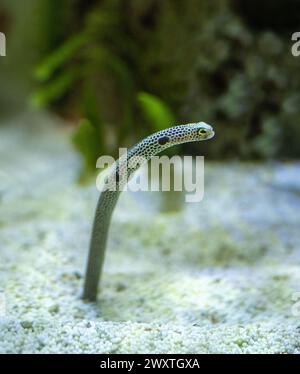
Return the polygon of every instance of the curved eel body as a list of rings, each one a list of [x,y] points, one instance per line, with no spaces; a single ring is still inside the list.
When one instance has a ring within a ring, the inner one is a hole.
[[[113,211],[117,202],[123,186],[127,183],[132,175],[140,166],[165,149],[175,145],[189,142],[206,140],[212,138],[214,134],[213,128],[209,125],[203,122],[197,123],[175,126],[156,133],[146,138],[132,148],[114,163],[105,182],[105,186],[100,195],[96,210],[91,238],[84,285],[83,298],[89,301],[95,301],[97,297],[98,286],[102,270],[104,259],[109,228]]]

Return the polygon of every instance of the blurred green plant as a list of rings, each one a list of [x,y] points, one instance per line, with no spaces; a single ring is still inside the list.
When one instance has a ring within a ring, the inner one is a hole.
[[[105,135],[106,133],[104,124],[101,117],[97,102],[95,99],[95,94],[92,86],[87,86],[84,91],[85,95],[82,102],[82,113],[84,117],[80,122],[76,132],[73,134],[73,142],[76,148],[82,155],[84,162],[79,178],[79,181],[83,183],[87,181],[94,176],[95,172],[96,161],[99,156],[99,149],[104,154],[107,146],[105,139]]]
[[[170,109],[162,100],[155,96],[145,92],[142,92],[138,94],[137,98],[141,108],[145,116],[148,120],[154,127],[156,131],[160,131],[173,124],[175,124],[175,117],[173,113]]]
[[[103,0],[94,2],[82,11],[80,27],[67,34],[65,41],[48,55],[37,68],[35,76],[40,86],[33,98],[33,104],[47,106],[71,118],[80,118],[74,142],[85,159],[85,170],[94,170],[97,157],[104,153],[116,155],[118,146],[131,145],[151,132],[159,130],[176,122],[183,123],[203,120],[214,125],[217,132],[216,141],[201,146],[201,151],[213,158],[237,157],[245,159],[300,157],[300,97],[299,61],[290,54],[290,32],[277,27],[278,19],[268,26],[271,4],[269,0],[256,19],[257,12],[249,12],[257,6],[257,1],[247,2],[247,12],[236,6],[236,1],[216,0],[207,1],[153,0]],[[186,145],[188,152],[199,153],[198,146]],[[84,5],[83,0],[77,0],[78,9]],[[283,13],[286,6],[284,1],[275,8],[282,7]]]
[[[57,69],[58,69],[65,64],[78,53],[79,49],[88,41],[88,37],[84,34],[80,34],[82,35],[77,35],[69,40],[49,56],[41,63],[39,65],[36,69],[35,74],[36,79],[41,82],[45,82],[53,76]]]

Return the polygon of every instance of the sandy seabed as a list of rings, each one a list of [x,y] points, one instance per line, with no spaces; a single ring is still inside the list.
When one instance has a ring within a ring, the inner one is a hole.
[[[76,182],[80,166],[80,159],[70,145],[70,133],[57,125],[55,120],[44,115],[30,114],[20,117],[0,127],[0,255],[0,353],[300,353],[300,173],[300,163],[243,164],[239,163],[205,163],[205,199],[199,204],[182,204],[182,209],[175,211],[160,208],[173,206],[167,193],[123,193],[115,211],[109,239],[101,293],[97,304],[84,303],[80,298],[91,225],[98,193],[94,185],[80,187]]]

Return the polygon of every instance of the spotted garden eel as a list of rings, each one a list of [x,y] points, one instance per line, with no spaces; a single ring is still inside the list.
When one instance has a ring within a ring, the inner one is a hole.
[[[143,164],[162,151],[172,146],[189,142],[208,140],[214,136],[213,128],[209,125],[203,122],[174,126],[149,136],[137,144],[117,160],[111,168],[108,176],[106,177],[105,186],[100,195],[95,214],[91,238],[88,258],[84,285],[83,298],[88,301],[96,301],[99,282],[103,265],[106,247],[108,233],[112,215],[122,189],[136,170]],[[110,188],[113,186],[117,188]]]

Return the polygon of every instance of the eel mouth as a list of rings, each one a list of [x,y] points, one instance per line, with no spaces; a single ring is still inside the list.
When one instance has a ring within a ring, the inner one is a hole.
[[[210,129],[204,136],[203,135],[201,140],[208,140],[214,137],[215,135],[215,133],[213,129]]]
[[[215,133],[213,129],[208,135],[206,139],[210,139],[214,137],[215,135]]]

